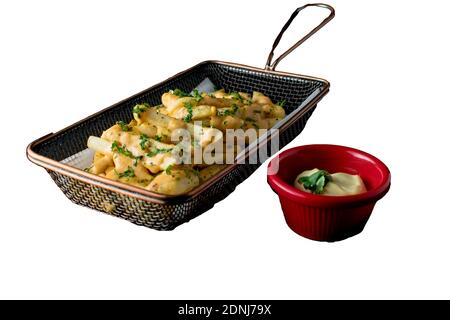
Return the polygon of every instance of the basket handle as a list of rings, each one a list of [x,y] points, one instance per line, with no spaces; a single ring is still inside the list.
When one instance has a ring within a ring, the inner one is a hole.
[[[274,42],[266,63],[265,70],[274,71],[279,62],[319,30],[330,21],[335,17],[335,11],[333,7],[327,4],[321,3],[311,3],[298,8],[294,11],[289,19],[283,27]],[[274,55],[274,51],[278,45],[284,33],[288,28],[299,12],[306,8],[311,6],[325,8],[329,10],[330,12],[329,16],[326,18],[317,26],[282,54],[272,63],[272,60]]]

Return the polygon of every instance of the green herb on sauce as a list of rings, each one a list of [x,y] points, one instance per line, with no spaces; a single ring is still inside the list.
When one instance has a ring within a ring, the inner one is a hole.
[[[155,148],[155,149],[148,153],[147,156],[149,157],[153,157],[157,155],[157,154],[166,153],[172,151],[172,148]]]
[[[123,178],[125,177],[130,178],[135,177],[135,173],[133,169],[129,165],[128,167],[124,172],[120,173],[119,174],[116,170],[116,174],[117,174],[119,178]]]
[[[192,95],[192,96],[198,103],[202,98],[202,97],[198,90],[199,89],[194,89],[191,95]]]
[[[127,132],[131,130],[130,126],[126,123],[123,121],[119,121],[115,123],[118,125],[119,125],[122,131]]]
[[[111,149],[113,151],[118,152],[118,153],[123,155],[127,157],[134,158],[135,158],[132,153],[132,152],[127,149],[126,146],[127,145],[120,146],[118,141],[114,141],[112,144]]]
[[[200,176],[200,171],[194,168],[187,168],[183,169],[184,172],[187,177],[188,177],[192,175],[196,176]]]
[[[142,150],[145,150],[149,141],[149,137],[145,134],[141,134],[140,137],[140,146]]]
[[[188,97],[189,95],[189,94],[180,89],[177,88],[177,89],[172,90],[168,91],[172,94],[177,96],[181,98],[182,97]]]
[[[226,109],[220,112],[219,115],[220,116],[222,116],[235,115],[239,108],[236,104],[232,104],[231,109]]]
[[[306,176],[299,178],[298,182],[303,184],[304,188],[308,190],[310,190],[315,194],[319,194],[323,193],[324,188],[329,181],[331,181],[331,177],[329,173],[324,170],[320,170],[308,176]]]
[[[173,165],[170,165],[166,167],[165,172],[167,174],[171,174],[171,171],[173,167]]]
[[[142,156],[134,156],[131,151],[126,148],[126,145],[120,146],[118,141],[115,141],[112,143],[111,150],[123,155],[132,159],[134,159],[134,166],[137,166],[138,161],[142,159],[144,157]]]
[[[183,118],[183,121],[188,123],[189,122],[192,120],[193,114],[193,107],[191,103],[187,102],[184,105],[184,106],[187,110],[188,114]]]
[[[243,102],[244,99],[243,98],[238,92],[232,92],[228,94],[230,95],[229,96],[233,97],[235,99],[240,100],[238,101]]]
[[[134,158],[134,163],[132,164],[136,167],[138,163],[138,161],[142,159],[143,157],[144,156],[139,156]]]
[[[139,117],[141,113],[147,111],[150,106],[148,103],[144,103],[142,104],[138,104],[134,106],[132,110],[133,114],[137,115]]]

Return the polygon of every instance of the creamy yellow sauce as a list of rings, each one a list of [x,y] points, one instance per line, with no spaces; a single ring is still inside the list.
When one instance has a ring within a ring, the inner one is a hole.
[[[359,175],[353,175],[339,172],[328,175],[330,176],[330,181],[327,182],[323,188],[321,195],[336,196],[340,196],[353,195],[363,193],[367,191],[363,181]],[[294,186],[298,189],[307,192],[312,193],[312,191],[305,188],[304,184],[300,180],[300,178],[310,176],[315,173],[319,171],[316,167],[315,169],[309,170],[304,171],[296,177]]]

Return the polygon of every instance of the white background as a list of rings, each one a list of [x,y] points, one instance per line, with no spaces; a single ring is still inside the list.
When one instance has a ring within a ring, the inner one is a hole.
[[[331,82],[331,91],[319,105],[304,131],[288,147],[313,143],[334,143],[360,148],[381,158],[392,171],[392,189],[379,203],[362,234],[338,243],[319,243],[299,237],[286,226],[277,198],[266,183],[265,164],[231,195],[208,212],[171,232],[158,232],[75,205],[65,198],[44,170],[30,163],[25,156],[26,145],[36,138],[55,131],[154,84],[203,60],[218,59],[262,67],[275,37],[291,13],[303,1],[239,1],[122,1],[11,1],[0,4],[0,102],[2,115],[0,245],[0,298],[298,298],[450,298],[450,220],[448,200],[449,126],[449,2],[435,0],[431,6],[421,1],[334,1],[337,18],[280,63],[278,69],[326,78]],[[282,45],[285,49],[326,14],[323,10],[307,9],[288,33]]]

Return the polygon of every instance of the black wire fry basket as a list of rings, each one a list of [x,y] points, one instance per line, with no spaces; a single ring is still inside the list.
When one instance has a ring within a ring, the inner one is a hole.
[[[166,80],[109,107],[55,133],[51,133],[32,142],[27,148],[27,156],[29,160],[45,169],[65,195],[73,202],[129,221],[135,224],[159,230],[171,230],[208,210],[231,193],[261,165],[262,161],[255,163],[234,163],[212,178],[183,196],[166,196],[86,172],[77,164],[86,148],[86,143],[89,136],[98,135],[121,119],[131,119],[130,110],[134,105],[145,102],[155,105],[159,104],[162,94],[173,88],[179,88],[189,92],[207,78],[218,87],[228,91],[247,92],[258,91],[268,96],[274,101],[285,100],[286,117],[277,124],[279,144],[280,149],[300,134],[318,103],[329,91],[329,82],[318,78],[274,70],[281,60],[326,24],[334,17],[334,9],[326,4],[316,3],[305,5],[296,9],[282,29],[275,41],[264,69],[226,62],[216,61],[208,61],[202,62]],[[313,6],[330,10],[329,16],[305,36],[272,62],[275,49],[283,34],[301,10]],[[272,136],[266,136],[260,145],[269,144]],[[244,157],[248,158],[252,150],[246,150]]]

